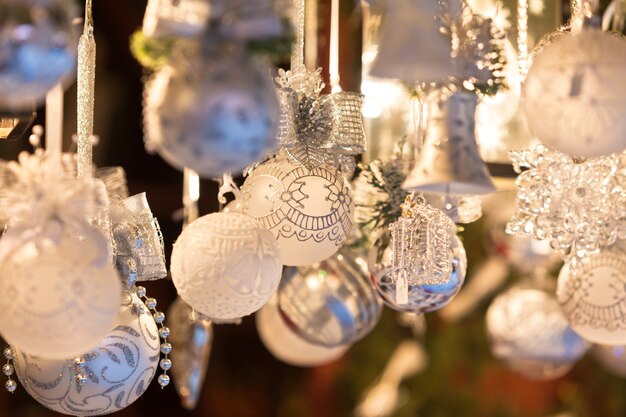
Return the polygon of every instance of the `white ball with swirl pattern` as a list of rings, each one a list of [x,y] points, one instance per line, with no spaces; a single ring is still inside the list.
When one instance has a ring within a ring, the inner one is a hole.
[[[325,260],[338,251],[351,231],[353,223],[354,206],[349,185],[339,169],[328,163],[316,165],[309,169],[282,151],[275,157],[257,167],[246,180],[241,189],[245,203],[242,212],[260,221],[277,239],[283,264],[291,266],[310,265]]]
[[[526,112],[530,128],[543,143],[561,152],[577,157],[591,158],[623,151],[626,147],[626,119],[623,115],[626,111],[626,86],[623,81],[626,76],[626,40],[622,37],[587,28],[580,33],[560,36],[537,55],[525,81],[523,95]]]
[[[174,245],[171,260],[171,273],[174,284],[181,298],[197,311],[213,319],[230,320],[246,316],[260,309],[272,296],[276,291],[281,277],[282,267],[277,241],[257,220],[240,213],[228,212],[211,214],[201,217],[186,227]]]
[[[145,391],[159,369],[160,341],[157,326],[149,311],[141,300],[134,294],[128,294],[120,309],[118,318],[114,328],[100,343],[96,349],[82,356],[84,363],[82,371],[86,377],[83,384],[78,382],[78,369],[74,358],[62,360],[51,360],[36,357],[14,348],[16,354],[14,359],[16,374],[27,392],[37,401],[46,407],[60,413],[73,416],[96,416],[109,414],[122,410],[137,400]]]

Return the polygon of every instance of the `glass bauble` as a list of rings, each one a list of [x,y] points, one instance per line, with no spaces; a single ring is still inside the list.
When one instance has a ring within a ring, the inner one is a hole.
[[[158,369],[160,345],[157,326],[150,312],[136,295],[128,293],[120,309],[116,322],[95,349],[81,356],[85,363],[83,370],[86,377],[85,383],[81,385],[77,381],[77,366],[73,357],[59,360],[42,359],[15,348],[16,356],[14,361],[16,374],[27,392],[37,401],[46,407],[60,413],[73,416],[98,416],[117,412],[133,403],[144,393]]]
[[[256,326],[261,340],[265,346],[276,359],[293,366],[304,367],[310,367],[321,366],[334,361],[343,356],[350,346],[346,345],[330,348],[310,343],[293,332],[293,331],[285,322],[278,309],[276,296],[256,313]]]
[[[557,378],[567,373],[587,350],[589,345],[571,329],[554,295],[554,288],[545,284],[546,288],[529,282],[514,286],[495,298],[486,313],[486,331],[491,343],[491,350],[494,356],[501,360],[514,371],[528,378],[541,380]]]
[[[457,236],[453,236],[450,248],[452,255],[452,272],[445,283],[434,285],[408,285],[408,303],[400,304],[396,302],[396,284],[392,278],[392,251],[390,246],[381,251],[375,243],[370,251],[368,260],[372,282],[385,304],[398,311],[427,313],[438,310],[447,305],[459,292],[465,280],[467,265],[466,253],[463,244]],[[382,235],[380,239],[385,239]]]
[[[275,157],[257,167],[246,180],[241,189],[245,204],[242,211],[258,220],[277,238],[283,264],[291,266],[311,265],[329,258],[341,247],[352,229],[354,208],[349,185],[338,168],[329,164],[323,164],[309,169],[289,156],[284,151]]]
[[[626,379],[626,346],[622,345],[613,346],[599,345],[594,345],[591,351],[595,359],[609,372]]]
[[[192,169],[205,178],[214,178],[228,172],[239,172],[249,165],[264,158],[276,148],[276,128],[279,116],[279,105],[275,89],[269,76],[267,67],[254,57],[238,51],[224,47],[215,49],[210,53],[196,51],[172,60],[176,61],[160,70],[146,86],[144,109],[144,122],[147,146],[154,149],[170,164],[181,171],[186,167]]]
[[[58,235],[33,235],[17,227],[10,229],[0,242],[0,250],[3,254],[0,263],[0,294],[0,332],[5,340],[16,348],[34,355],[54,359],[60,359],[86,352],[98,345],[101,339],[109,333],[118,313],[121,296],[121,284],[117,273],[110,261],[107,242],[103,235],[88,225],[84,225],[79,232],[64,230]]]
[[[226,320],[240,318],[256,311],[268,301],[277,289],[280,280],[282,269],[278,245],[272,235],[255,219],[239,213],[214,213],[201,217],[188,225],[175,243],[171,259],[171,272],[173,281],[181,298],[197,311],[212,319]]]
[[[366,259],[342,248],[337,254],[319,264],[297,268],[292,267],[285,270],[278,292],[278,302],[279,310],[294,332],[311,343],[328,347],[352,344],[366,336],[377,325],[382,309],[382,304],[370,283]]]
[[[76,17],[78,11],[73,1],[61,0],[5,0],[0,3],[0,92],[0,110],[23,110],[30,111],[44,100],[46,94],[58,83],[64,81],[75,68],[76,62],[77,32],[72,26],[72,20]]]
[[[623,82],[626,72],[626,39],[591,28],[578,33],[560,36],[542,50],[535,58],[524,84],[524,102],[529,125],[538,138],[546,145],[571,156],[591,158],[622,151],[626,146],[626,120],[623,116],[626,111],[626,87]]]

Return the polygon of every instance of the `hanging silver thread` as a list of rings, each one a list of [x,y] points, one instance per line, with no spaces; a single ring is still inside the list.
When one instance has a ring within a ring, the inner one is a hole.
[[[92,149],[91,138],[93,134],[94,108],[95,69],[96,61],[96,45],[93,33],[92,0],[86,0],[84,30],[82,35],[79,40],[78,51],[77,84],[77,127],[78,141],[77,145],[78,159],[78,177],[91,177],[92,155]]]

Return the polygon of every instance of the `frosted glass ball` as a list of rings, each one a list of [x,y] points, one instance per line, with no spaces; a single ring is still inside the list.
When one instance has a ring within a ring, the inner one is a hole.
[[[344,355],[350,346],[346,345],[330,348],[310,343],[300,337],[292,331],[284,321],[280,314],[277,304],[276,298],[274,298],[256,313],[256,326],[261,340],[265,346],[276,359],[293,366],[304,367],[312,367],[325,365],[338,359]]]
[[[48,91],[71,74],[75,67],[77,42],[78,37],[72,26],[72,21],[78,14],[74,3],[62,0],[5,0],[0,3],[0,92],[0,110],[22,110],[31,111],[34,104],[38,105],[43,101]]]
[[[72,416],[98,416],[116,412],[130,405],[142,395],[154,377],[159,365],[160,345],[157,326],[150,312],[137,296],[128,294],[119,311],[116,323],[107,336],[103,338],[95,349],[81,357],[85,360],[84,374],[87,378],[85,384],[79,385],[76,380],[77,368],[73,357],[60,360],[43,359],[24,352],[14,347],[16,357],[14,361],[16,374],[27,392],[38,402],[53,411]]]
[[[566,263],[560,271],[558,279],[557,298],[574,331],[590,342],[607,345],[626,345],[626,254],[620,241],[612,246],[582,260],[574,268],[570,263]]]
[[[386,305],[395,310],[404,312],[423,313],[433,312],[442,308],[449,304],[458,293],[464,284],[467,267],[467,261],[465,249],[460,239],[454,234],[450,249],[452,253],[452,272],[447,282],[436,285],[408,285],[408,304],[400,304],[396,303],[396,284],[392,279],[392,249],[388,247],[382,251],[374,244],[369,252],[368,261],[372,283]]]
[[[557,378],[567,373],[586,352],[590,345],[571,329],[552,291],[528,284],[520,284],[509,289],[495,298],[486,313],[486,329],[493,355],[504,362],[512,370],[528,378],[541,380]]]
[[[243,208],[244,213],[260,221],[274,236],[278,242],[283,264],[291,266],[311,265],[329,258],[341,247],[352,229],[354,206],[349,185],[340,170],[331,165],[325,164],[308,169],[283,152],[274,158],[258,166],[245,181],[241,189],[245,204]]]
[[[180,297],[196,310],[209,318],[225,320],[240,318],[256,311],[264,305],[276,291],[281,277],[282,268],[278,246],[273,236],[259,222],[248,216],[238,213],[213,213],[202,217],[188,225],[175,243],[171,259],[171,272],[173,281]]]
[[[626,120],[623,116],[626,112],[626,87],[623,82],[626,75],[626,39],[597,30],[585,30],[578,34],[561,36],[547,46],[536,57],[524,84],[524,102],[529,124],[532,130],[543,143],[559,151],[573,156],[590,158],[622,151],[626,146]]]
[[[68,231],[55,238],[40,235],[27,238],[18,228],[10,229],[0,242],[0,249],[5,255],[0,262],[0,312],[0,332],[5,340],[16,348],[34,355],[54,359],[61,359],[86,352],[97,346],[101,339],[109,333],[117,317],[122,293],[119,276],[109,260],[106,238],[88,225],[81,229],[82,239]]]
[[[238,172],[274,151],[276,146],[276,127],[279,116],[279,106],[275,89],[265,67],[256,58],[227,53],[210,59],[197,57],[181,59],[179,63],[162,68],[146,86],[144,106],[144,122],[147,146],[154,149],[171,165],[180,170],[186,167],[192,169],[205,178],[216,178],[227,172]]]

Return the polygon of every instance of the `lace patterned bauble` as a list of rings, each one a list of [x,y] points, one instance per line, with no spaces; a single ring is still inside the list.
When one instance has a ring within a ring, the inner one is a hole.
[[[41,357],[59,359],[83,353],[95,347],[110,330],[117,316],[120,303],[121,287],[119,277],[110,262],[105,237],[86,224],[79,232],[65,231],[56,235],[33,235],[18,228],[9,229],[0,242],[0,250],[3,255],[0,262],[0,295],[0,332],[6,341],[19,349]]]
[[[72,416],[96,416],[110,414],[125,408],[138,399],[148,387],[159,367],[160,343],[157,325],[143,302],[134,294],[128,293],[112,330],[101,340],[95,349],[81,356],[84,361],[84,374],[86,378],[84,384],[80,384],[77,379],[78,371],[74,357],[58,360],[42,359],[15,348],[15,371],[26,391],[38,402],[53,411]]]
[[[293,366],[304,367],[312,367],[325,365],[338,359],[344,355],[350,346],[346,345],[330,348],[310,343],[296,334],[285,322],[278,309],[276,296],[256,313],[256,325],[260,338],[264,345],[276,359]]]
[[[392,253],[391,246],[381,251],[378,244],[374,244],[370,250],[368,260],[372,282],[379,295],[387,306],[395,310],[407,312],[418,312],[425,313],[438,310],[446,306],[459,292],[465,280],[467,265],[466,253],[461,240],[453,235],[449,249],[452,255],[451,259],[452,269],[447,282],[435,285],[407,285],[408,303],[398,303],[396,299],[397,291],[397,285],[393,278]],[[383,235],[380,239],[385,239]]]
[[[626,111],[626,87],[623,82],[626,72],[626,40],[620,37],[589,28],[578,34],[561,36],[545,47],[535,58],[524,84],[524,101],[529,125],[538,138],[545,144],[569,155],[583,157],[595,157],[623,151],[626,146],[626,120],[623,116]]]
[[[529,282],[513,286],[495,298],[486,312],[486,329],[490,342],[492,354],[503,362],[512,370],[528,378],[541,380],[558,378],[568,372],[587,351],[589,344],[571,329],[554,295],[554,288],[546,283],[545,287]]]
[[[174,245],[171,261],[171,272],[173,281],[180,296],[194,309],[210,318],[226,320],[239,318],[255,312],[267,302],[277,289],[281,277],[282,267],[278,245],[272,235],[259,222],[248,216],[238,213],[214,213],[201,217],[186,227]]]
[[[314,344],[329,347],[352,344],[366,336],[377,325],[382,309],[382,304],[370,283],[366,260],[342,248],[337,254],[317,265],[285,269],[278,292],[278,306],[282,315],[294,332],[307,341]]]
[[[246,180],[241,189],[245,204],[243,208],[244,213],[260,221],[277,239],[283,264],[293,266],[308,265],[323,261],[333,255],[342,245],[351,231],[354,207],[349,186],[341,172],[333,165],[325,164],[308,169],[282,151],[275,157],[257,167]]]
[[[587,340],[596,343],[608,345],[621,345],[626,344],[626,255],[622,240],[614,245],[586,258],[579,260],[575,259],[565,264],[559,273],[557,295],[558,300],[573,329]]]
[[[577,162],[570,157],[540,145],[531,151],[515,152],[511,154],[514,166],[520,174],[515,182],[518,189],[516,211],[507,227],[507,233],[530,235],[539,240],[548,239],[552,248],[556,250],[564,257],[576,256],[580,257],[597,252],[600,249],[613,243],[619,238],[626,237],[625,218],[626,197],[624,178],[624,164],[617,155]]]
[[[0,110],[22,110],[31,111],[34,104],[41,104],[47,92],[60,82],[66,81],[76,65],[77,34],[72,25],[72,20],[77,17],[78,11],[73,1],[57,0],[5,0],[0,5],[0,92]]]
[[[279,116],[279,104],[274,87],[265,67],[257,59],[242,52],[232,52],[227,49],[216,49],[209,59],[194,48],[187,54],[174,55],[176,63],[160,70],[146,86],[144,106],[144,124],[148,149],[154,149],[170,164],[180,170],[186,167],[192,169],[205,178],[216,178],[227,172],[238,172],[272,152],[276,146],[276,126]]]

